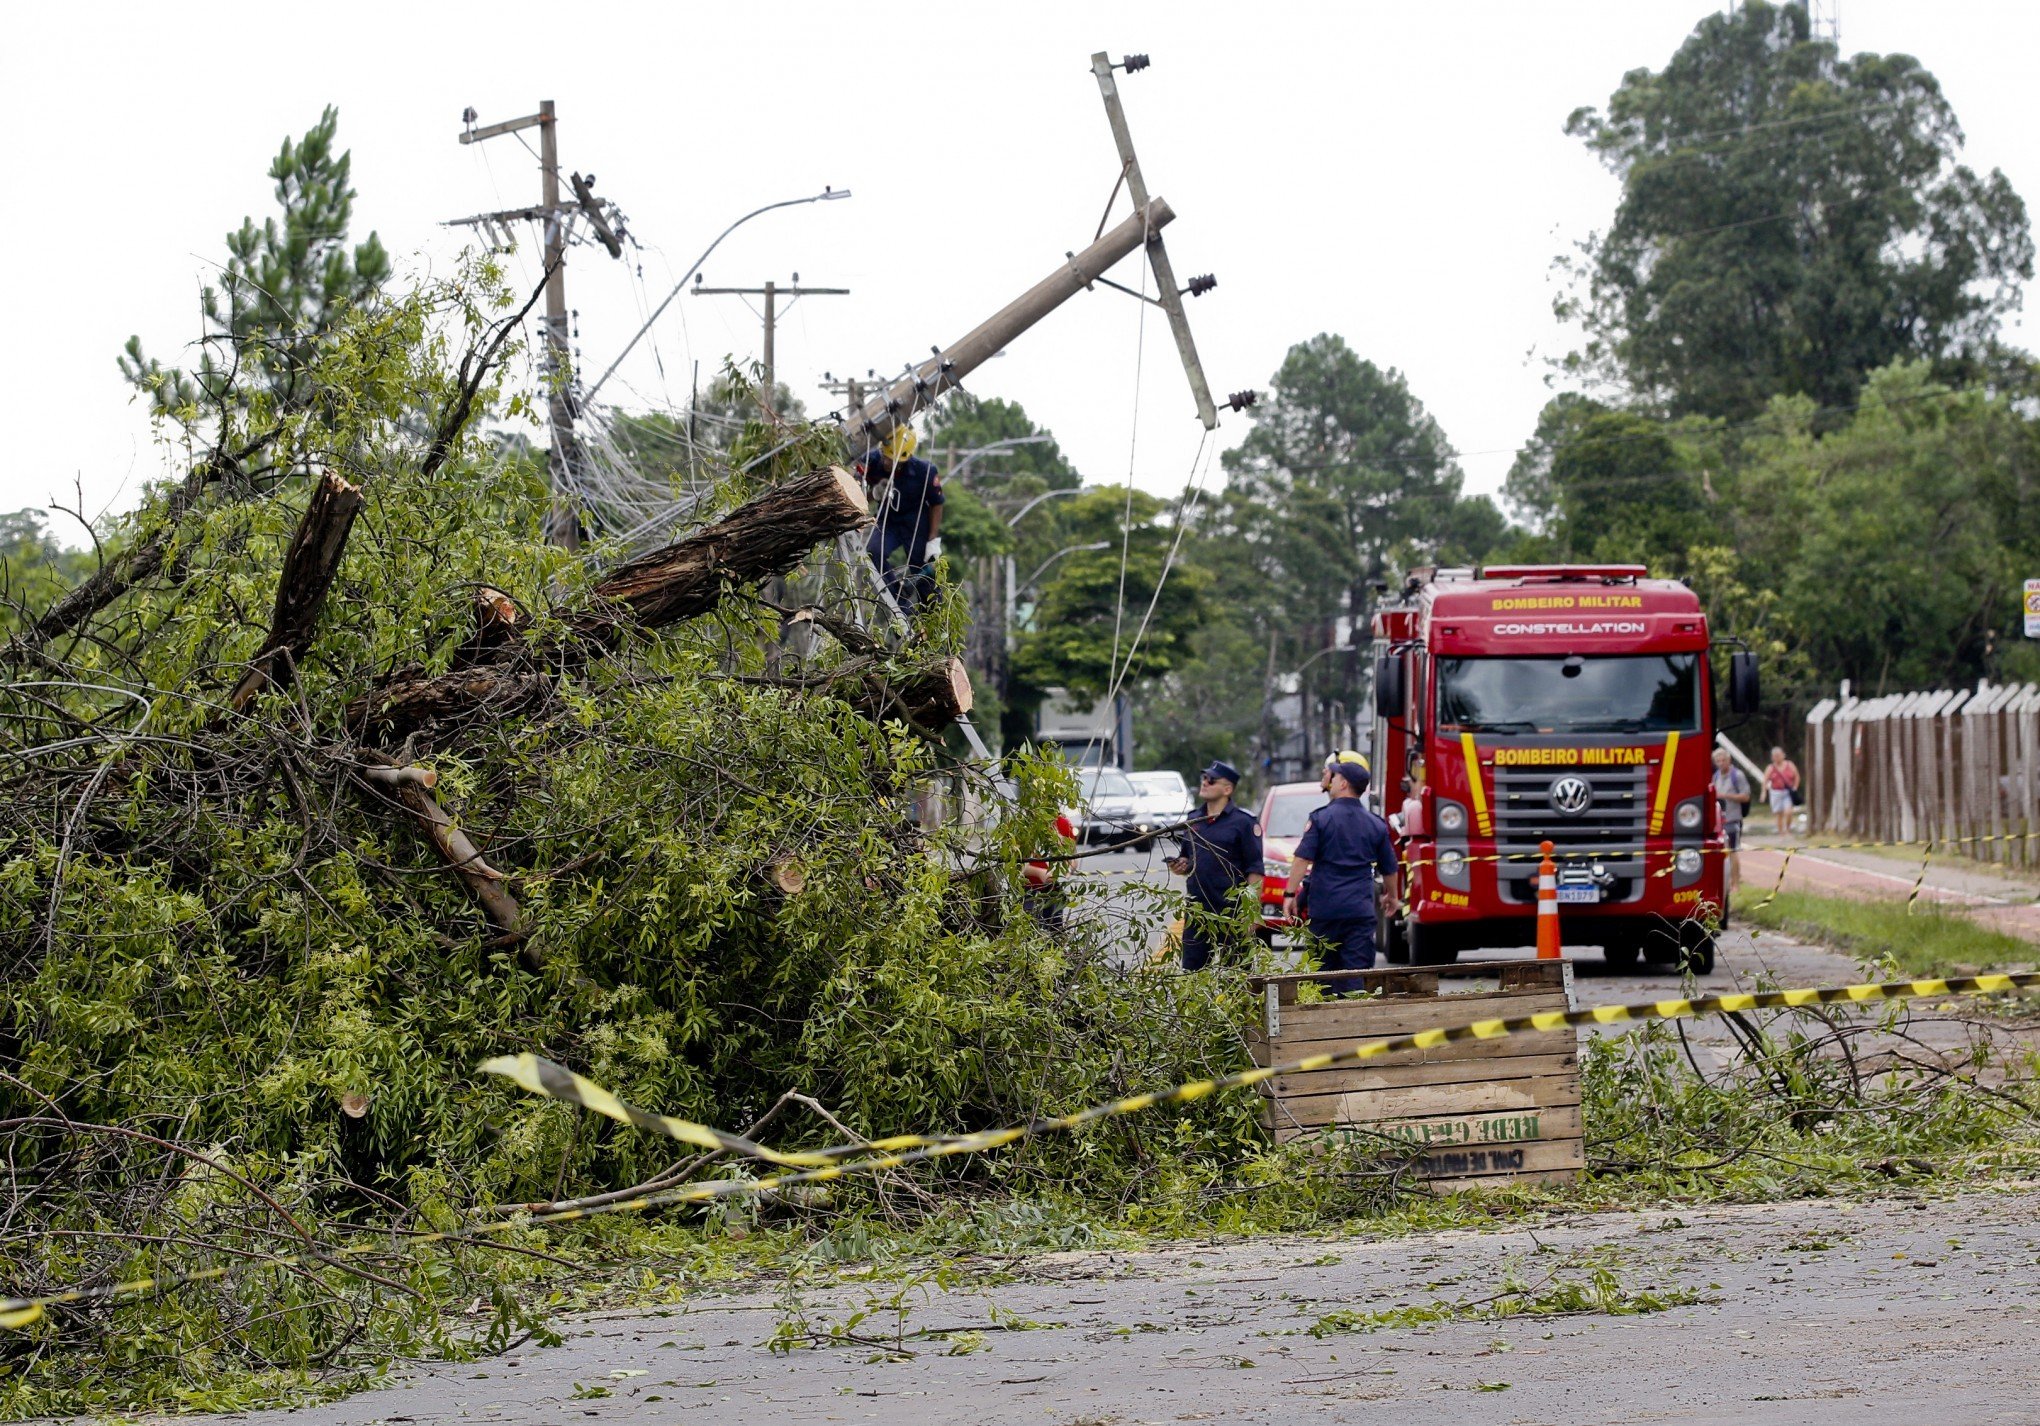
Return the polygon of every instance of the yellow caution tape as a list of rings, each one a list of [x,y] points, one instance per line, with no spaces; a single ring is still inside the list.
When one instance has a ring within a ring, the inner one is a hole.
[[[527,1091],[576,1105],[622,1123],[708,1150],[726,1150],[786,1167],[809,1167],[832,1162],[829,1155],[813,1153],[783,1154],[742,1136],[686,1120],[658,1114],[627,1105],[605,1088],[547,1059],[528,1053],[489,1059],[479,1066],[480,1071],[505,1076]]]
[[[679,1205],[702,1204],[880,1172],[926,1161],[999,1149],[1045,1133],[1060,1132],[1166,1105],[1191,1103],[1227,1090],[1258,1085],[1276,1077],[1355,1063],[1410,1050],[1575,1027],[1679,1019],[1764,1009],[2003,994],[2040,988],[2040,971],[1676,998],[1491,1019],[1364,1042],[1280,1064],[1255,1068],[1104,1102],[1072,1113],[977,1133],[952,1136],[906,1135],[818,1151],[811,1155],[773,1155],[775,1162],[820,1159],[833,1161],[773,1176],[685,1185],[624,1200],[510,1219],[463,1232],[428,1232],[408,1239],[413,1246],[478,1244],[520,1228]],[[37,1297],[0,1300],[0,1330],[19,1330],[40,1321],[50,1307],[138,1300],[229,1275],[225,1266]],[[527,1075],[521,1056],[489,1061],[484,1067],[506,1075],[533,1092],[585,1105],[585,1089],[575,1099],[554,1090],[566,1084],[600,1088],[540,1059]],[[694,1143],[697,1130],[714,1136],[714,1143],[749,1142],[693,1123],[630,1108],[603,1092],[627,1123]],[[264,1267],[284,1270],[334,1265],[345,1259],[385,1251],[377,1244],[356,1244],[318,1254],[295,1254],[266,1260]]]

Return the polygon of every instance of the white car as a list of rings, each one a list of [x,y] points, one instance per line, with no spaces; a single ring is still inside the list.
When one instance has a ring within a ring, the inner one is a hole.
[[[1115,768],[1086,767],[1078,769],[1079,799],[1077,806],[1067,810],[1081,843],[1116,841],[1153,830],[1152,824],[1142,825],[1136,810],[1138,794],[1126,774]]]
[[[1180,824],[1195,811],[1196,804],[1182,775],[1173,771],[1161,770],[1128,774],[1138,794],[1136,805],[1136,819],[1158,829]]]

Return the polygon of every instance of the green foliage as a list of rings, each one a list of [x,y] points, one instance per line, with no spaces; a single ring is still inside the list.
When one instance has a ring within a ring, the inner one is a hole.
[[[1585,1315],[1624,1316],[1650,1314],[1702,1301],[1697,1291],[1681,1287],[1657,1291],[1627,1288],[1613,1269],[1603,1264],[1584,1276],[1562,1276],[1557,1268],[1534,1281],[1527,1281],[1518,1269],[1505,1272],[1498,1292],[1471,1299],[1434,1299],[1431,1303],[1380,1310],[1339,1309],[1322,1314],[1305,1331],[1316,1339],[1351,1333],[1415,1328],[1462,1321],[1500,1321],[1523,1317],[1535,1318]]]
[[[1262,641],[1233,621],[1224,618],[1210,620],[1190,638],[1189,656],[1168,675],[1136,694],[1136,756],[1141,768],[1199,768],[1214,758],[1241,760],[1261,736],[1265,704],[1267,650]]]
[[[1942,375],[1974,375],[1990,365],[1999,323],[2017,304],[2017,282],[2032,275],[2033,253],[2025,206],[2000,171],[1983,178],[1956,161],[1963,135],[1935,77],[1909,56],[1862,53],[1846,59],[1812,32],[1806,5],[1752,2],[1705,18],[1664,68],[1626,73],[1604,112],[1580,108],[1566,124],[1622,180],[1623,198],[1608,229],[1582,245],[1557,314],[1583,323],[1589,342],[1567,364],[1576,372],[1615,379],[1655,406],[1680,414],[1750,417],[1777,395],[1804,394],[1823,407],[1848,407],[1866,373],[1896,361],[1929,360]]]
[[[203,289],[201,305],[207,328],[197,370],[187,372],[143,355],[140,336],[131,337],[119,365],[123,375],[148,396],[155,410],[186,423],[258,387],[284,399],[304,400],[321,338],[346,310],[366,304],[391,275],[390,258],[374,233],[350,250],[346,242],[354,203],[350,153],[334,151],[338,110],[328,105],[319,121],[296,143],[287,138],[269,170],[281,214],[257,226],[251,217],[226,238],[229,254],[217,284]]]
[[[1202,619],[1209,575],[1193,565],[1169,559],[1178,533],[1162,522],[1163,502],[1143,492],[1107,485],[1063,501],[1060,526],[1078,550],[1056,561],[1044,578],[1014,660],[1016,683],[1037,693],[1053,686],[1099,698],[1117,681],[1165,675],[1181,661],[1189,638]]]
[[[1747,638],[1765,659],[1767,696],[1782,707],[1804,706],[1845,677],[1864,693],[1962,683],[2007,672],[1999,665],[2019,618],[2020,581],[2040,563],[2040,437],[2021,389],[1949,388],[1922,362],[1871,372],[1854,414],[1823,424],[1809,398],[1778,398],[1760,420],[1735,431],[1695,418],[1666,422],[1571,395],[1552,400],[1510,474],[1509,498],[1537,532],[1520,540],[1518,554],[1535,559],[1644,562],[1658,575],[1687,578],[1706,603],[1717,632]]]
[[[260,444],[273,468],[260,499],[231,490],[171,514],[152,499],[118,536],[170,527],[168,572],[109,607],[69,653],[68,687],[12,686],[0,709],[14,751],[0,832],[0,1107],[15,1173],[72,1185],[40,1196],[0,1246],[0,1279],[24,1291],[271,1252],[281,1227],[255,1189],[313,1226],[448,1223],[475,1205],[625,1187],[669,1165],[672,1147],[473,1076],[481,1057],[530,1048],[586,1071],[635,1103],[740,1128],[790,1089],[813,1095],[860,1134],[977,1129],[1237,1065],[1245,994],[1228,982],[1133,975],[1115,968],[1101,924],[1054,937],[1018,911],[1019,864],[1047,845],[1068,774],[1021,759],[1019,801],[994,828],[920,829],[911,810],[939,755],[897,724],[877,725],[825,691],[846,654],[827,641],[778,683],[761,679],[775,621],[737,593],[713,617],[629,641],[617,656],[549,663],[559,692],[541,709],[437,726],[388,754],[438,773],[437,798],[507,876],[523,910],[519,936],[499,935],[408,814],[363,778],[356,706],[394,669],[425,677],[454,668],[473,630],[472,591],[487,584],[516,601],[535,657],[586,598],[587,567],[541,540],[542,474],[477,429],[523,407],[490,386],[437,476],[424,475],[418,413],[448,409],[459,360],[508,303],[494,272],[482,269],[334,316],[292,390],[256,383],[219,404],[221,446]],[[0,1395],[50,1411],[97,1410],[125,1377],[143,1408],[161,1404],[181,1362],[200,1377],[262,1362],[348,1371],[393,1350],[453,1351],[479,1326],[442,1315],[480,1294],[471,1259],[420,1254],[397,1264],[416,1301],[336,1268],[306,1275],[298,1297],[261,1272],[159,1302],[61,1317],[46,1330],[0,1341]],[[317,634],[292,683],[231,718],[220,701],[258,645],[314,461],[343,469],[366,497]],[[1077,1183],[1109,1195],[1134,1181],[1124,1131],[1108,1129],[930,1173],[951,1183]],[[1253,1134],[1243,1101],[1142,1127],[1141,1141],[1176,1156]],[[838,453],[823,431],[721,485],[713,510]],[[959,610],[945,597],[922,620],[909,660],[955,648]],[[117,1127],[209,1149],[242,1178],[222,1179],[172,1152],[110,1137]],[[1197,586],[1185,577],[1149,633],[1167,659]],[[1144,524],[1131,535],[1144,599],[1167,533]],[[759,874],[774,857],[798,863],[806,889],[781,897]],[[731,443],[732,461],[762,457],[780,437],[760,421]],[[1121,493],[1100,492],[1094,523],[1115,524]],[[109,1338],[140,1344],[127,1356],[99,1353]]]

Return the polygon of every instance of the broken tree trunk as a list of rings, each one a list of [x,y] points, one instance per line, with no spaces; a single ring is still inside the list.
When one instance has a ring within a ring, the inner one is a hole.
[[[770,488],[715,523],[617,569],[594,588],[600,605],[568,620],[573,637],[560,652],[574,658],[615,644],[627,628],[655,629],[712,610],[730,589],[792,571],[811,549],[868,521],[868,503],[857,479],[841,467],[830,467]],[[398,675],[347,709],[347,723],[358,735],[400,739],[436,721],[527,710],[551,694],[553,676],[524,661],[526,652],[514,638],[500,641],[498,659],[438,675]]]
[[[629,622],[644,628],[663,627],[714,609],[729,586],[754,583],[791,572],[811,550],[826,540],[863,526],[869,518],[869,505],[859,480],[842,467],[829,467],[767,490],[721,520],[618,568],[594,588],[603,606],[575,618],[574,625],[581,633],[608,638],[625,610]]]
[[[338,570],[354,520],[365,502],[360,488],[330,470],[319,478],[284,556],[269,633],[227,703],[239,713],[265,688],[290,682],[315,633],[317,617]]]

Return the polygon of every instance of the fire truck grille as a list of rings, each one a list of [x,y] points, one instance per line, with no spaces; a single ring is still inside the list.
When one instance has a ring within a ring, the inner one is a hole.
[[[1541,841],[1552,840],[1558,857],[1584,856],[1603,861],[1626,861],[1640,855],[1645,837],[1648,813],[1646,768],[1633,767],[1607,770],[1529,769],[1496,768],[1494,798],[1497,851],[1504,855],[1535,854]],[[1578,815],[1565,816],[1554,807],[1553,788],[1562,777],[1584,780],[1591,792],[1591,803]]]

